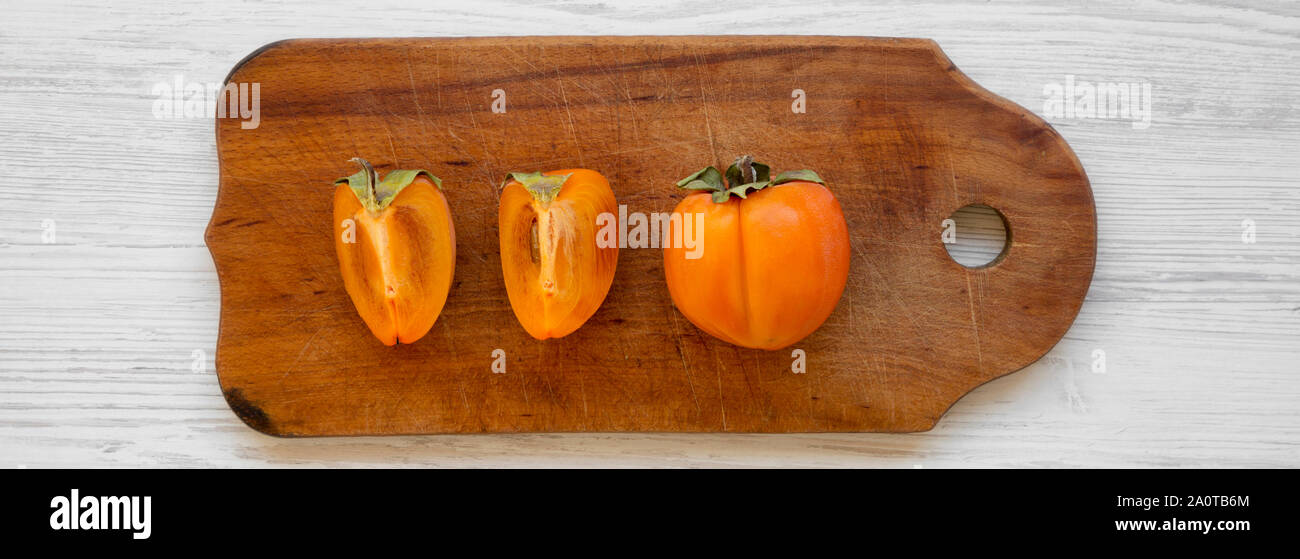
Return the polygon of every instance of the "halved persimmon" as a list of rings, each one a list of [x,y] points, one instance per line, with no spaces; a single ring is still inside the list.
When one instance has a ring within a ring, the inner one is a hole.
[[[541,173],[510,173],[503,186],[499,209],[499,234],[501,261],[505,284],[511,306],[522,327],[535,339],[557,338],[570,334],[584,324],[600,307],[612,284],[618,257],[618,242],[597,244],[598,220],[602,213],[614,220],[617,210],[616,200],[607,180],[598,172],[585,169],[570,169]]]
[[[770,179],[770,168],[745,155],[726,171],[729,187],[722,184],[723,175],[710,166],[680,181],[678,187],[696,191],[682,200],[674,210],[684,218],[673,222],[674,228],[693,222],[703,224],[703,230],[684,234],[688,238],[697,234],[702,250],[670,245],[664,248],[664,265],[667,283],[674,304],[688,320],[712,336],[742,347],[773,350],[787,347],[812,333],[827,319],[837,305],[847,281],[851,253],[847,226],[839,203],[817,174],[806,170],[786,172]],[[689,218],[702,213],[702,221]]]
[[[353,159],[363,167],[362,171],[337,181],[334,198],[335,247],[345,288],[361,318],[376,337],[385,345],[415,342],[429,331],[445,304],[453,278],[456,248],[454,228],[449,206],[441,191],[441,180],[424,170],[394,170],[380,180],[372,166],[363,159]]]

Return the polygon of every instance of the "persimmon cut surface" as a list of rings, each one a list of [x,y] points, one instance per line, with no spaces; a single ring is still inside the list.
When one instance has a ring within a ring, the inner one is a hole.
[[[334,196],[335,247],[345,288],[360,316],[372,333],[385,345],[414,343],[428,332],[444,307],[454,275],[455,253],[455,232],[449,206],[441,191],[441,183],[436,177],[423,170],[395,170],[380,181],[368,163],[361,161],[364,169],[355,175],[338,181]]]
[[[847,281],[851,253],[848,231],[839,202],[816,174],[809,171],[793,171],[769,180],[767,166],[749,161],[739,162],[726,172],[732,187],[723,187],[721,175],[711,166],[680,182],[678,186],[695,191],[680,202],[674,211],[683,215],[682,223],[692,222],[691,215],[703,213],[702,249],[694,259],[688,257],[689,250],[671,244],[664,249],[665,274],[673,303],[689,321],[716,338],[744,347],[770,350],[787,347],[814,332],[834,311]]]
[[[499,239],[503,276],[511,307],[523,328],[535,339],[557,338],[570,334],[584,324],[600,307],[612,284],[618,257],[618,243],[597,246],[598,218],[603,213],[611,220],[617,213],[616,200],[607,180],[600,173],[585,169],[568,169],[541,173],[511,173],[503,186],[499,208]]]

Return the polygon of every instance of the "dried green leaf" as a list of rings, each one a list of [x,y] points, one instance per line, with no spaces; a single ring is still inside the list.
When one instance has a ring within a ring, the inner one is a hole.
[[[772,180],[772,184],[776,185],[794,181],[802,181],[813,182],[825,185],[824,181],[815,171],[803,169],[805,170],[798,170],[782,172],[776,178]]]

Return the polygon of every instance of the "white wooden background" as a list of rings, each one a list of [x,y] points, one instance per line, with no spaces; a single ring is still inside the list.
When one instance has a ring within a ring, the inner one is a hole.
[[[1291,0],[1208,1],[1092,0],[1049,6],[1023,0],[868,4],[841,2],[675,2],[400,2],[369,0],[356,9],[320,2],[2,2],[0,6],[0,439],[0,467],[233,466],[714,466],[1071,467],[1299,466],[1300,453],[1300,4]],[[1092,289],[1072,330],[1045,359],[1018,373],[983,386],[955,405],[933,432],[908,435],[567,435],[451,436],[293,440],[268,437],[246,427],[226,408],[211,364],[218,324],[218,282],[202,237],[213,204],[218,178],[211,120],[155,120],[150,87],[180,74],[190,81],[220,81],[238,60],[266,42],[292,37],[540,34],[837,34],[935,38],[963,71],[989,89],[1042,114],[1045,85],[1074,74],[1079,80],[1151,83],[1154,113],[1151,128],[1136,130],[1127,121],[1049,119],[1072,145],[1092,179],[1099,217],[1099,257]],[[1245,219],[1256,223],[1256,243],[1242,243]],[[55,223],[55,244],[42,243],[43,220]],[[191,369],[195,350],[207,356],[204,372]],[[1105,354],[1105,373],[1092,372],[1096,350]]]

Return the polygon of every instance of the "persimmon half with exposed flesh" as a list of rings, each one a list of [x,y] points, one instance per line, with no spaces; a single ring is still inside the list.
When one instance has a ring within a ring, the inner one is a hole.
[[[696,191],[682,200],[675,209],[684,219],[672,221],[672,228],[702,223],[702,231],[684,233],[684,239],[698,234],[696,253],[672,242],[664,248],[664,268],[672,301],[687,319],[712,336],[742,347],[772,350],[787,347],[814,332],[833,312],[846,284],[851,253],[848,231],[840,204],[815,172],[805,170],[785,172],[771,179],[769,167],[743,156],[726,171],[727,187],[722,184],[723,175],[710,166],[678,182],[680,188]],[[702,220],[690,218],[702,213]]]
[[[510,173],[503,186],[499,208],[499,233],[501,261],[505,285],[511,306],[522,327],[533,337],[540,340],[568,335],[584,324],[600,307],[612,284],[618,257],[617,242],[597,243],[598,221],[612,220],[618,211],[615,198],[607,180],[600,173],[585,169],[570,169],[540,173]]]
[[[441,180],[424,170],[393,170],[381,180],[371,165],[363,159],[352,159],[363,167],[359,173],[336,181],[333,209],[335,245],[344,285],[359,315],[374,335],[385,345],[414,343],[428,332],[444,307],[453,279],[456,249],[454,228],[449,206],[441,191]]]

